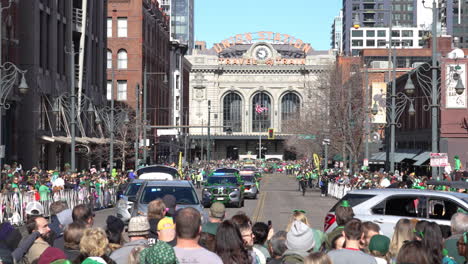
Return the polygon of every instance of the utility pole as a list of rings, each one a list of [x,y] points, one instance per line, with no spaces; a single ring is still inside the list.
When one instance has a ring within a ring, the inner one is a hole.
[[[211,140],[210,136],[211,128],[210,129],[211,121],[211,100],[208,100],[208,125],[207,132],[208,130],[207,136],[208,134],[207,143],[207,159],[209,163],[211,160]]]
[[[73,14],[73,6],[71,3],[70,20],[68,23],[69,25],[70,53],[70,92],[71,98],[70,121],[71,145],[70,143],[71,153],[71,168],[72,172],[76,172],[76,154],[75,150],[76,140],[76,130],[75,132],[76,126],[76,102],[75,79],[75,51],[73,39],[73,24],[72,20]]]
[[[432,31],[432,78],[431,82],[432,86],[431,95],[431,107],[432,141],[432,153],[438,153],[438,99],[438,92],[437,64],[437,22],[438,10],[437,5],[435,0],[433,0],[432,7],[433,16]],[[437,167],[432,167],[432,179],[440,180],[438,169]]]
[[[136,95],[135,118],[135,144],[134,148],[135,156],[135,170],[139,169],[138,168],[139,162],[139,125],[140,127],[139,121],[139,117],[140,113],[139,108],[140,88],[140,86],[138,83],[136,86]]]
[[[146,65],[144,68],[144,73],[143,94],[143,140],[144,144],[143,153],[143,160],[145,165],[149,165],[147,163],[147,78]]]
[[[110,141],[109,162],[109,173],[112,174],[114,160],[113,162],[114,156],[114,151],[113,153],[114,147],[114,110],[115,112],[114,106],[115,86],[115,75],[114,68],[112,65],[112,78],[111,93],[111,97],[110,118]]]
[[[365,69],[365,89],[364,87],[365,93],[365,120],[365,127],[366,131],[365,138],[365,159],[368,164],[369,160],[369,145],[370,127],[370,123],[369,108],[370,110],[369,101],[369,94],[368,75],[368,69],[367,65],[364,65]]]

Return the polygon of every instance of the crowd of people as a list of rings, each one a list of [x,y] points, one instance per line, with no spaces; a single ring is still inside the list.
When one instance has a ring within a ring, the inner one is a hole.
[[[0,224],[0,263],[71,264],[75,263],[94,264],[105,263],[154,264],[198,263],[253,264],[349,264],[353,263],[366,264],[465,264],[468,259],[468,215],[464,213],[456,213],[452,218],[450,227],[439,226],[437,223],[403,218],[396,223],[392,238],[381,235],[379,226],[372,222],[364,222],[354,217],[353,209],[344,201],[336,207],[336,217],[337,227],[328,234],[316,229],[312,229],[305,210],[293,210],[286,230],[274,231],[270,223],[253,222],[242,210],[229,218],[223,203],[213,203],[209,210],[209,217],[205,220],[198,210],[190,207],[175,210],[175,196],[167,195],[160,199],[154,200],[148,206],[148,214],[135,216],[130,219],[127,228],[124,222],[115,216],[108,216],[105,228],[94,227],[94,212],[88,205],[78,205],[70,210],[64,202],[54,202],[49,210],[54,214],[48,219],[42,216],[44,210],[39,202],[29,207],[26,225],[21,228],[16,228],[7,222]]]

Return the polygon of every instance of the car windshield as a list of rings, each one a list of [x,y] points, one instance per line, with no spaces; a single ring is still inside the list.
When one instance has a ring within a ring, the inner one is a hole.
[[[139,189],[142,184],[143,183],[130,183],[125,192],[125,195],[128,196],[135,196],[137,193]]]
[[[193,189],[194,188],[186,187],[164,186],[147,186],[144,190],[140,200],[141,204],[147,204],[152,201],[156,199],[161,198],[162,199],[165,195],[170,194],[176,196],[176,204],[185,204],[190,205],[199,204],[198,199],[196,194]]]
[[[337,206],[341,204],[343,200],[344,200],[348,201],[350,206],[353,207],[358,205],[374,197],[376,195],[366,194],[350,194],[348,193],[329,210],[332,212],[334,212]]]
[[[245,181],[249,182],[253,182],[254,181],[254,177],[252,176],[242,176],[242,179]]]
[[[254,167],[244,167],[240,170],[243,171],[256,171],[256,168]]]
[[[208,180],[208,184],[237,184],[237,178],[235,177],[209,177]]]

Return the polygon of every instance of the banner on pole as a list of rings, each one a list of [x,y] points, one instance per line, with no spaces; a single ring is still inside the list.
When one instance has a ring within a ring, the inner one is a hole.
[[[465,64],[450,64],[446,66],[445,86],[446,85],[445,93],[446,101],[446,108],[455,108],[462,109],[467,108],[467,92],[465,91],[460,95],[456,92],[455,88],[458,82],[458,79],[461,79],[462,84],[467,85],[466,78],[466,68]]]
[[[376,104],[378,111],[376,115],[372,115],[372,123],[377,124],[384,124],[387,122],[386,117],[386,106],[387,100],[386,96],[387,92],[387,84],[384,82],[373,82],[372,85],[372,103],[373,104],[368,107],[372,107]]]
[[[448,158],[448,154],[446,153],[430,153],[430,166],[433,167],[444,167],[449,165]]]

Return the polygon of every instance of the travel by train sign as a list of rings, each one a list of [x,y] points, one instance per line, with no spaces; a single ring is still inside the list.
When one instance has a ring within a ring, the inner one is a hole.
[[[309,52],[312,48],[311,46],[300,39],[287,34],[280,33],[268,31],[259,31],[259,32],[239,34],[236,35],[223,40],[219,43],[214,44],[214,49],[218,54],[229,48],[241,44],[251,44],[257,41],[266,41],[270,42],[274,44],[284,44],[289,45],[305,53]]]

